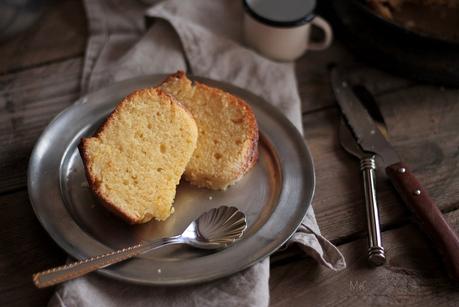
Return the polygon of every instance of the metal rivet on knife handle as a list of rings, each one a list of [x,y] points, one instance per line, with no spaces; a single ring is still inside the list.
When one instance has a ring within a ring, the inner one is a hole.
[[[407,205],[413,212],[422,227],[431,238],[434,246],[436,246],[446,265],[449,275],[454,279],[459,280],[459,238],[455,231],[446,221],[438,207],[429,196],[427,191],[423,189],[421,185],[409,168],[402,162],[386,167],[386,172],[397,190]],[[398,171],[401,167],[406,168],[406,173],[402,174]]]

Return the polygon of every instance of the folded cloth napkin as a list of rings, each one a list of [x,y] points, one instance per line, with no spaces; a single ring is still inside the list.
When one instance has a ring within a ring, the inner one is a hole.
[[[81,84],[83,92],[92,91],[111,83],[140,75],[175,72],[180,69],[196,75],[233,83],[263,97],[282,111],[301,132],[302,128],[300,104],[293,63],[277,63],[263,57],[241,45],[241,26],[243,11],[240,1],[226,0],[205,0],[183,1],[178,0],[141,2],[118,0],[85,0],[85,6],[88,17],[90,37],[88,43]],[[266,259],[244,271],[223,279],[198,285],[175,287],[148,287],[129,284],[113,280],[94,274],[68,282],[60,286],[51,300],[49,306],[239,306],[267,306],[269,302],[269,259]],[[310,256],[323,265],[333,270],[340,270],[346,267],[344,258],[337,248],[321,235],[311,206],[300,226],[287,245],[296,243]],[[144,24],[145,19],[151,25],[148,29]]]

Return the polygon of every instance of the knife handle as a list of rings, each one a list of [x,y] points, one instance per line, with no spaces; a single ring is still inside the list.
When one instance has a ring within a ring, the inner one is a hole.
[[[459,239],[456,233],[449,225],[444,218],[441,212],[430,197],[425,189],[421,185],[414,175],[409,169],[406,164],[399,162],[387,167],[386,172],[395,188],[406,204],[416,217],[422,228],[431,239],[436,246],[442,257],[447,267],[449,275],[454,279],[459,280]]]
[[[382,244],[380,226],[379,215],[376,195],[375,180],[375,171],[376,165],[374,156],[364,158],[360,160],[360,166],[363,178],[367,222],[368,234],[368,258],[369,262],[375,265],[381,265],[385,263],[385,252]]]

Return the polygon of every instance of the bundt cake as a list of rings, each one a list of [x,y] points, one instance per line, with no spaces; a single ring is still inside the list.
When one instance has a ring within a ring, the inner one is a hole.
[[[190,112],[174,98],[157,88],[150,88],[135,91],[119,103],[115,109],[102,125],[95,136],[82,139],[79,148],[85,167],[86,174],[90,187],[100,200],[104,206],[130,223],[134,224],[147,222],[152,219],[161,220],[167,219],[174,210],[172,206],[179,181],[196,147],[198,135],[197,125]]]
[[[192,184],[201,187],[223,190],[243,177],[255,163],[258,157],[258,130],[255,116],[248,104],[241,99],[222,90],[189,80],[183,72],[180,71],[170,76],[161,84],[160,88],[177,99],[191,112],[198,126],[198,139],[197,146],[190,161],[185,169],[184,178]]]

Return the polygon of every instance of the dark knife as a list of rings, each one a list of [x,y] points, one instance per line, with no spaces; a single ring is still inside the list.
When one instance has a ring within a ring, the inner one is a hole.
[[[345,77],[345,71],[336,66],[331,73],[331,83],[337,100],[343,114],[352,131],[357,142],[364,151],[378,155],[383,161],[386,173],[397,191],[408,207],[414,214],[421,226],[436,246],[442,257],[448,269],[448,273],[455,279],[459,280],[459,239],[457,235],[445,220],[441,212],[406,164],[402,162],[396,152],[377,127],[375,123],[354,93]]]

